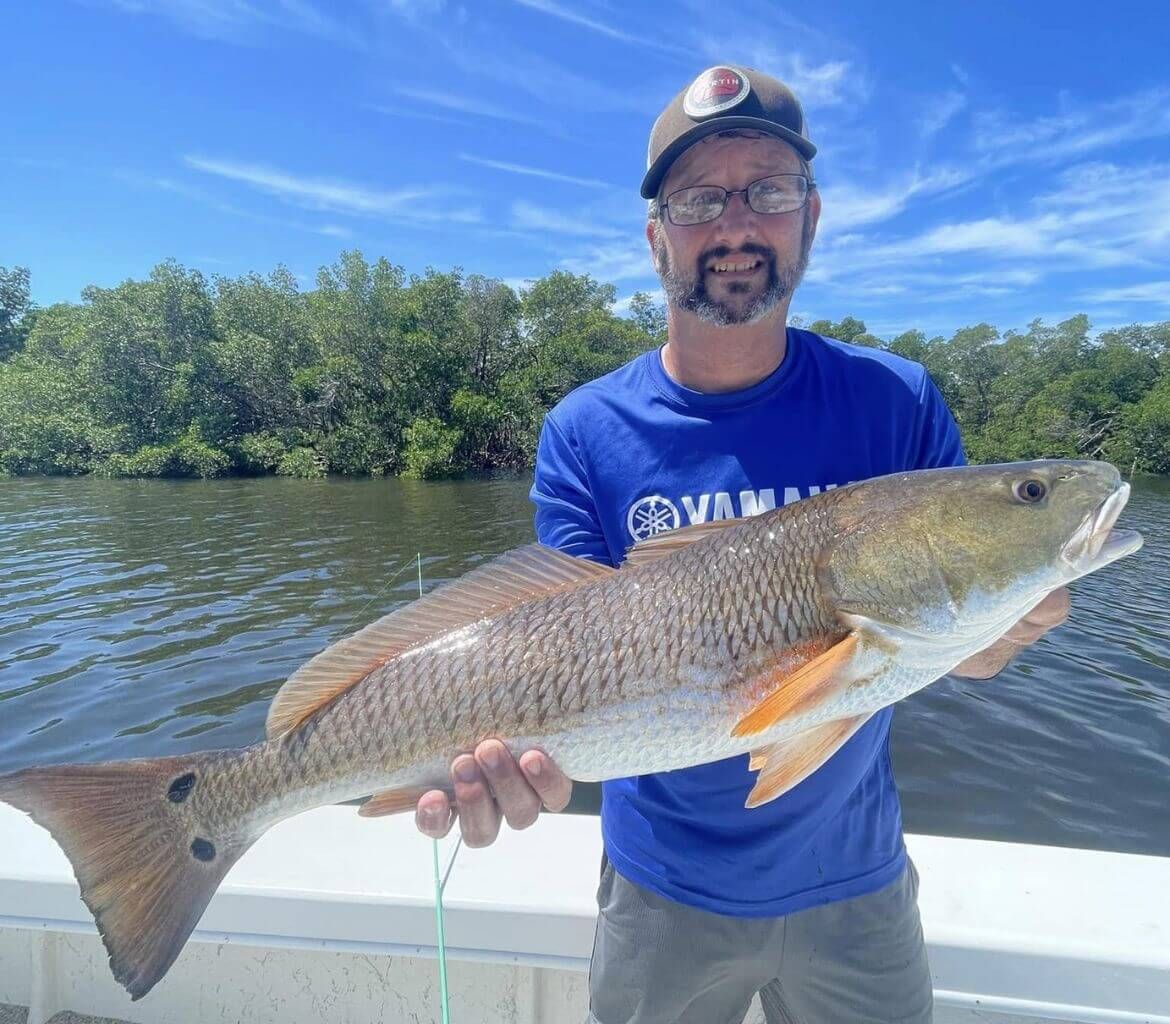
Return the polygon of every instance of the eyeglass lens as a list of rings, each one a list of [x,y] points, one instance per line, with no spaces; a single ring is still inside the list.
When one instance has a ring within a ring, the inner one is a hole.
[[[796,211],[807,201],[809,181],[803,174],[781,174],[763,178],[749,184],[746,190],[746,199],[751,209],[762,216]],[[697,224],[713,220],[721,215],[731,193],[718,186],[693,186],[676,191],[667,197],[666,204],[668,214],[672,222],[681,226]]]

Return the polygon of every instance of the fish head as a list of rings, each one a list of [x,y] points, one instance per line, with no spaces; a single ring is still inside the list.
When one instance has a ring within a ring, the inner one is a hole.
[[[842,622],[898,644],[951,649],[955,661],[990,644],[1052,590],[1137,550],[1143,541],[1137,532],[1113,529],[1131,490],[1112,465],[1096,461],[1044,460],[995,465],[942,469],[890,475],[846,488],[836,509],[835,539],[821,560],[821,588]]]

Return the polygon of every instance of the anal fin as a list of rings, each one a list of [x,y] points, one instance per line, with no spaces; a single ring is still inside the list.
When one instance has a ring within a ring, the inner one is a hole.
[[[414,810],[420,798],[432,788],[411,787],[407,788],[386,790],[373,795],[361,805],[358,812],[360,816],[367,817],[385,816]]]
[[[745,807],[754,808],[779,797],[794,787],[826,763],[833,754],[871,717],[870,712],[862,715],[828,722],[789,738],[752,751],[748,768],[760,771],[756,782],[745,803]]]

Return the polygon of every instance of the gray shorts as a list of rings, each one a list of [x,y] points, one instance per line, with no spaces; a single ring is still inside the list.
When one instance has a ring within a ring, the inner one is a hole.
[[[917,906],[918,876],[912,864],[896,881],[873,893],[774,918],[736,918],[695,909],[657,895],[618,875],[606,860],[598,893],[599,914],[589,979],[590,1024],[740,1024],[758,991],[767,1024],[929,1024],[932,1019],[932,986]]]

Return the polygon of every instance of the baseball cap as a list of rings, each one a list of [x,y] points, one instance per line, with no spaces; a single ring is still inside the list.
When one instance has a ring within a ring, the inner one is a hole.
[[[817,147],[809,140],[803,110],[793,91],[781,81],[753,69],[721,65],[705,70],[675,97],[655,121],[649,140],[646,174],[641,184],[641,196],[646,199],[654,198],[670,166],[685,149],[706,136],[732,128],[750,128],[765,132],[788,142],[806,159],[812,160]]]

